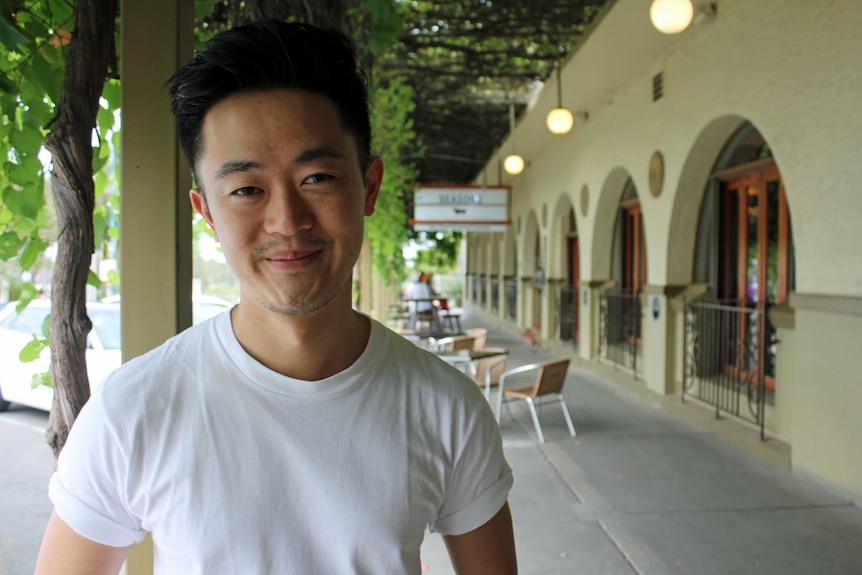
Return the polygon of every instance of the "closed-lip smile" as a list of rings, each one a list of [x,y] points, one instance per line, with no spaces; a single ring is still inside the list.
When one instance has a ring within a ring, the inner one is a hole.
[[[288,251],[275,253],[264,256],[264,260],[278,267],[287,268],[296,268],[305,266],[315,260],[317,256],[322,252],[319,248],[312,250]]]

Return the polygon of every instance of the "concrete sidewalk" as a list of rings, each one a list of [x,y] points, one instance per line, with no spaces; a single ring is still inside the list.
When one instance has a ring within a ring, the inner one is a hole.
[[[520,402],[511,404],[511,416],[504,411],[501,426],[506,454],[516,477],[510,500],[515,527],[519,568],[521,575],[577,574],[640,575],[690,574],[707,575],[750,573],[793,575],[862,574],[862,510],[848,500],[755,455],[713,431],[622,386],[573,364],[564,389],[578,436],[570,437],[557,404],[547,404],[540,413],[546,444],[538,445],[527,406]],[[464,327],[489,327],[488,345],[510,349],[508,367],[559,357],[559,353],[529,347],[516,336],[464,315]],[[440,536],[429,535],[422,551],[424,571],[432,575],[453,574]]]

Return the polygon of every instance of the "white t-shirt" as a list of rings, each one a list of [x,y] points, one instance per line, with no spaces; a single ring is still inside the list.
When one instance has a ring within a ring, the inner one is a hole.
[[[426,528],[445,534],[463,534],[485,524],[505,504],[512,481],[493,414],[477,386],[462,373],[372,320],[368,347],[351,368],[316,383],[292,379],[269,370],[246,353],[233,334],[229,312],[179,334],[151,352],[124,365],[106,381],[79,414],[48,490],[59,516],[80,535],[112,547],[133,544],[152,531],[157,574],[269,573],[336,574],[420,573],[419,549]]]

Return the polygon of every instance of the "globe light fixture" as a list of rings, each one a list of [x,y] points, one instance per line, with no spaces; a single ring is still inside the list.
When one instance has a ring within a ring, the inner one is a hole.
[[[650,9],[650,18],[653,25],[657,30],[665,34],[674,34],[679,33],[686,29],[692,21],[694,13],[694,8],[691,0],[653,0]]]
[[[550,132],[554,134],[560,135],[568,133],[572,129],[574,122],[574,118],[571,112],[562,105],[561,68],[559,62],[556,67],[557,83],[557,107],[551,110],[546,117],[546,124]]]
[[[515,127],[515,115],[514,104],[510,102],[510,108],[509,112],[510,120],[510,133],[512,137],[513,147],[513,153],[505,158],[503,164],[504,169],[508,174],[517,175],[523,171],[525,164],[524,158],[517,154],[517,145]]]
[[[511,154],[504,159],[503,167],[506,172],[512,175],[517,175],[521,173],[525,166],[524,158],[517,154]]]

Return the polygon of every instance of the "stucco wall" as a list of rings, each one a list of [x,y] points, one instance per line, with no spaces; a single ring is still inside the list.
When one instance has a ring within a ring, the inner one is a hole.
[[[691,254],[668,261],[670,223],[678,200],[677,214],[696,213],[713,159],[699,157],[701,177],[690,180],[680,189],[680,176],[701,133],[716,122],[728,117],[751,121],[771,146],[786,187],[796,248],[797,291],[812,293],[862,295],[862,260],[856,251],[860,238],[857,224],[862,216],[862,194],[858,194],[858,182],[862,180],[862,161],[857,160],[862,144],[862,117],[857,102],[862,90],[862,13],[856,0],[810,2],[795,0],[780,2],[726,0],[719,3],[719,17],[711,24],[693,27],[656,55],[652,61],[590,109],[590,121],[569,135],[553,138],[547,148],[536,142],[538,154],[528,158],[529,166],[523,175],[512,179],[514,219],[545,203],[556,206],[562,193],[577,207],[581,186],[588,185],[592,203],[586,217],[576,210],[582,241],[587,240],[581,264],[585,279],[598,279],[607,274],[610,234],[617,197],[599,197],[613,171],[632,176],[643,206],[650,284],[681,283],[690,278]],[[648,161],[654,149],[663,151],[666,173],[664,191],[658,199],[648,193]],[[651,97],[652,75],[664,72],[665,97],[654,103]],[[613,10],[640,10],[639,0],[620,0]],[[593,35],[613,34],[611,14]],[[543,121],[543,117],[523,119],[519,132],[532,133],[526,124]],[[569,67],[577,67],[577,54]],[[622,190],[606,189],[612,195]]]
[[[789,416],[792,420],[793,467],[821,477],[830,483],[856,494],[862,501],[862,418],[859,411],[862,401],[862,317],[808,310],[797,310],[795,315],[796,331],[793,389]]]

